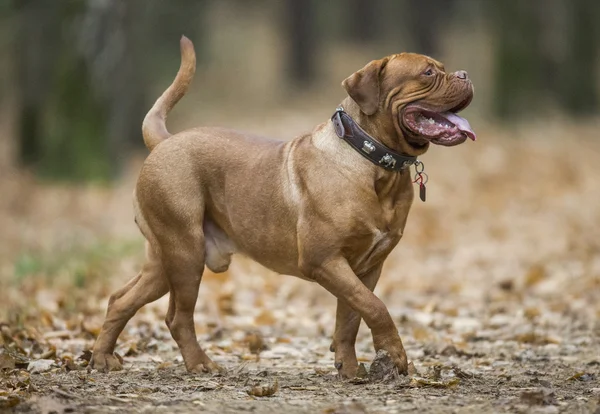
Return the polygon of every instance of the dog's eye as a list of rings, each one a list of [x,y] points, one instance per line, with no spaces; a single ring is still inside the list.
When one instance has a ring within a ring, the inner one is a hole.
[[[433,75],[433,71],[430,67],[429,69],[427,69],[424,73],[425,76],[431,76]]]

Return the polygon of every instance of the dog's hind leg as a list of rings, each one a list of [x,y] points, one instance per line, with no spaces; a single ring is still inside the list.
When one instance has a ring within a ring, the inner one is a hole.
[[[217,372],[221,368],[209,358],[200,346],[196,337],[194,321],[194,312],[205,263],[205,241],[203,225],[204,208],[202,202],[202,194],[191,188],[185,188],[181,186],[180,190],[193,195],[194,205],[175,203],[163,203],[160,209],[156,209],[156,203],[152,204],[145,215],[157,243],[160,247],[161,261],[166,279],[168,283],[170,295],[169,307],[165,321],[180,350],[187,370],[191,372]]]
[[[147,260],[140,273],[123,287],[111,295],[104,324],[94,345],[91,363],[92,367],[101,371],[108,371],[119,370],[123,367],[114,354],[115,345],[118,337],[131,317],[143,306],[158,299],[168,292],[168,283],[163,273],[160,261],[147,242],[146,247]]]

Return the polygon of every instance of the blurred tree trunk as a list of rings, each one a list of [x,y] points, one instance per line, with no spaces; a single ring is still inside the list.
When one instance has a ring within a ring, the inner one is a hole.
[[[306,86],[314,79],[315,71],[316,47],[316,37],[314,28],[315,18],[315,5],[313,0],[286,0],[284,9],[285,17],[285,28],[289,46],[286,48],[287,52],[287,70],[293,83],[299,86]]]
[[[105,117],[105,132],[106,154],[110,167],[109,173],[111,177],[118,175],[133,147],[143,142],[141,135],[141,124],[145,112],[141,79],[136,62],[137,55],[134,32],[136,28],[134,17],[136,10],[134,3],[117,0],[109,0],[101,3],[87,2],[87,6],[83,14],[83,22],[79,30],[79,52],[84,59],[86,66],[90,68],[90,78],[93,88],[87,92],[95,96],[104,108],[102,112]]]
[[[27,0],[19,3],[20,32],[16,42],[18,61],[18,88],[21,104],[19,119],[19,151],[21,164],[34,167],[42,176],[80,180],[97,179],[104,180],[113,178],[118,174],[128,151],[129,136],[141,142],[140,126],[143,113],[143,104],[141,82],[135,68],[132,37],[132,3],[113,0],[100,2],[83,0],[61,3]]]
[[[494,36],[497,42],[496,48],[494,94],[494,111],[500,118],[508,118],[527,113],[535,113],[537,106],[537,101],[541,88],[542,79],[541,75],[542,65],[541,55],[538,50],[540,34],[540,26],[536,14],[540,5],[544,0],[523,1],[519,0],[505,0],[501,2],[486,2],[491,19]]]
[[[569,114],[577,116],[591,115],[597,112],[599,103],[598,91],[594,84],[594,78],[597,73],[600,55],[600,33],[598,24],[600,20],[600,2],[596,0],[572,0],[567,6],[568,23],[566,37],[567,45],[565,59],[562,65],[558,67],[555,83],[561,105]]]
[[[41,161],[43,150],[43,109],[49,93],[51,76],[54,59],[53,53],[56,49],[59,39],[60,17],[58,10],[51,2],[29,0],[20,2],[15,14],[21,17],[14,46],[17,63],[17,87],[20,97],[20,104],[18,128],[19,139],[18,144],[18,155],[22,164],[29,167],[35,166]]]

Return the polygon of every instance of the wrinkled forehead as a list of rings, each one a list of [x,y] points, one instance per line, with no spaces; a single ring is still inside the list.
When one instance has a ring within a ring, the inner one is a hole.
[[[438,70],[445,71],[444,65],[440,62],[428,56],[414,53],[401,53],[401,54],[390,55],[386,70],[386,72],[393,72],[398,71],[404,74],[413,74],[415,75],[420,74],[430,67],[438,68]]]

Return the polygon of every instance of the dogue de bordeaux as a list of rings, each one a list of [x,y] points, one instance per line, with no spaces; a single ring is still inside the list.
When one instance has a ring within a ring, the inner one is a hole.
[[[454,146],[476,137],[468,122],[456,114],[469,105],[473,97],[473,86],[465,71],[446,72],[442,63],[421,54],[401,53],[370,62],[341,83],[348,95],[327,121],[316,126],[312,132],[289,141],[273,140],[224,128],[198,127],[171,135],[164,124],[168,113],[187,91],[195,72],[195,54],[192,42],[184,36],[180,41],[182,61],[177,77],[149,111],[142,125],[144,141],[150,152],[140,172],[134,195],[135,220],[146,239],[147,259],[139,275],[110,297],[106,318],[93,349],[91,366],[102,371],[122,369],[114,350],[116,341],[127,322],[142,306],[170,293],[166,323],[190,372],[212,372],[222,370],[203,350],[196,339],[193,314],[205,265],[213,272],[227,271],[233,253],[242,253],[278,273],[296,276],[319,284],[337,298],[336,324],[331,349],[335,354],[335,365],[341,377],[355,377],[358,366],[354,345],[361,318],[371,330],[375,350],[386,350],[400,373],[407,373],[407,357],[397,329],[384,303],[373,293],[386,258],[401,239],[413,197],[412,165],[423,171],[417,157],[426,152],[431,144]]]

